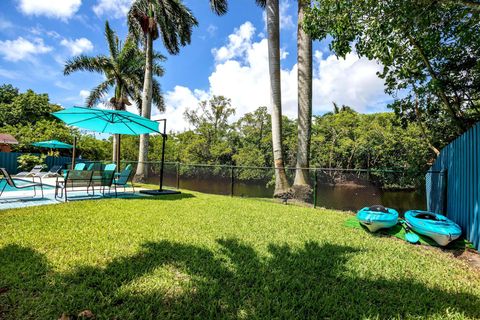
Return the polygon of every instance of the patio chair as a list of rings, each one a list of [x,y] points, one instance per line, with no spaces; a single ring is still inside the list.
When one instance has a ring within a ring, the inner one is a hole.
[[[92,184],[93,188],[98,187],[96,186],[100,187],[100,189],[103,195],[105,195],[105,188],[108,187],[110,192],[110,190],[113,182],[115,171],[115,166],[116,168],[115,164],[112,170],[93,171],[92,180]],[[109,167],[110,170],[113,167]]]
[[[63,166],[58,165],[56,166],[52,166],[50,170],[47,172],[40,172],[33,175],[33,177],[37,177],[41,178],[48,177],[55,177],[59,176],[59,172],[61,171],[62,167]]]
[[[40,173],[43,168],[43,165],[36,165],[29,171],[20,172],[20,173],[14,175],[14,177],[25,177],[32,176],[36,174]]]
[[[74,170],[84,170],[86,165],[85,163],[77,163],[74,168]]]
[[[18,185],[16,184],[14,180],[5,168],[0,168],[0,173],[3,177],[0,181],[5,180],[6,182],[0,192],[0,196],[2,195],[7,185],[8,185],[12,188],[21,190],[24,189],[33,187],[34,193],[34,198],[36,195],[36,188],[40,186],[42,198],[44,197],[43,189],[43,185],[40,181],[40,183],[36,182],[29,182],[25,181],[26,183]]]
[[[91,163],[90,163],[86,169],[86,170],[93,171],[101,171],[102,169],[102,163],[98,162],[93,162]]]
[[[131,169],[131,165],[130,167],[127,166],[119,175],[114,178],[113,183],[115,194],[116,198],[117,196],[117,186],[123,187],[124,188],[124,192],[126,192],[126,187],[129,181],[131,182],[133,193],[135,193],[134,185],[132,180],[134,171]]]
[[[115,171],[116,169],[116,164],[114,163],[109,163],[111,164],[107,164],[104,169],[104,170],[111,171]]]
[[[128,164],[125,168],[124,170],[131,170],[132,166],[131,164]],[[121,175],[121,172],[117,172],[116,174],[115,172],[115,177],[117,177]]]
[[[90,187],[92,187],[92,181],[93,171],[79,170],[70,170],[66,172],[66,176],[64,178],[63,176],[57,177],[55,187],[55,199],[64,197],[65,201],[68,201],[68,194],[67,190],[69,186],[73,192],[75,188],[79,188],[86,187],[87,195],[90,195],[89,192]],[[93,188],[93,196],[95,193],[95,189]],[[61,190],[61,195],[59,195],[59,190]],[[63,196],[65,191],[65,197]]]

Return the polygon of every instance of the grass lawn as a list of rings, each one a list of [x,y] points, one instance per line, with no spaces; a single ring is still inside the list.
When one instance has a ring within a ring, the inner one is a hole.
[[[337,211],[317,210],[253,199],[232,198],[185,191],[182,195],[145,199],[115,199],[71,202],[59,205],[0,211],[0,319],[57,319],[64,313],[75,317],[83,310],[91,310],[98,319],[205,318],[322,318],[341,319],[364,318],[378,319],[393,318],[480,318],[480,272],[441,250],[410,245],[396,238],[373,236],[360,229],[349,228],[343,225],[350,215]]]

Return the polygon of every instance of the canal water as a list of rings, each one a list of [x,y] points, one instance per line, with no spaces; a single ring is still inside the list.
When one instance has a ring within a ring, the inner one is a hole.
[[[387,207],[394,208],[401,214],[408,210],[415,209],[426,210],[426,202],[425,191],[421,190],[397,191],[382,190],[382,189],[373,185],[365,184],[361,185],[351,184],[325,184],[319,183],[317,186],[317,194],[316,203],[317,207],[321,207],[329,209],[356,211],[364,207],[379,204]],[[180,188],[212,194],[230,195],[231,191],[231,180],[228,178],[215,176],[187,177],[184,176],[180,178]],[[273,186],[269,185],[268,180],[237,181],[234,182],[233,195],[243,197],[272,198],[273,194]],[[167,173],[164,179],[166,186],[175,187],[177,184],[176,175]],[[158,183],[158,178],[152,178],[150,183]]]

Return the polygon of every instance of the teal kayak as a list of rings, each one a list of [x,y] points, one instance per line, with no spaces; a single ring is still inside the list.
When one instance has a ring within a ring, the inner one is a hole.
[[[410,210],[405,213],[405,220],[409,227],[417,233],[431,238],[441,246],[445,246],[460,237],[462,233],[461,228],[456,223],[444,216],[436,213],[426,211],[414,210]]]
[[[386,208],[380,205],[376,205],[371,207],[366,207],[357,212],[357,218],[361,224],[368,228],[370,232],[375,232],[380,229],[386,228],[390,228],[396,225],[398,220],[398,212],[391,208]]]

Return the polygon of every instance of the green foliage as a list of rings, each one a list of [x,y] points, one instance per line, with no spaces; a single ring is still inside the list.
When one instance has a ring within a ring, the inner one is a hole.
[[[28,90],[24,93],[18,94],[18,90],[8,85],[3,85],[0,90],[0,127],[7,126],[30,125],[34,124],[38,121],[46,119],[53,120],[53,117],[49,114],[52,112],[59,111],[61,107],[49,103],[49,99],[47,94],[35,94],[32,90]]]
[[[24,93],[19,93],[19,90],[10,85],[4,85],[0,87],[0,111],[5,111],[0,113],[0,133],[8,133],[14,136],[18,141],[19,145],[12,145],[13,151],[33,153],[48,152],[43,148],[38,148],[30,145],[35,142],[54,139],[68,143],[73,144],[74,136],[78,136],[78,154],[81,154],[83,158],[91,160],[107,160],[110,156],[111,142],[96,139],[89,135],[80,135],[80,132],[67,126],[62,122],[52,116],[51,113],[60,110],[60,106],[50,103],[47,94],[37,94],[30,90]],[[58,153],[67,156],[71,156],[71,150],[58,150]]]
[[[330,47],[338,56],[343,56],[353,50],[361,56],[377,60],[384,66],[384,70],[378,74],[385,82],[385,91],[393,95],[396,101],[390,106],[403,121],[420,122],[431,132],[442,132],[447,133],[442,137],[432,137],[431,142],[440,148],[467,129],[480,118],[480,58],[480,11],[474,10],[466,5],[455,1],[411,0],[402,1],[390,0],[316,0],[315,4],[304,22],[304,27],[315,39],[323,39],[328,36],[332,39]]]
[[[186,147],[183,153],[187,158],[193,156],[204,163],[210,164],[215,163],[231,163],[232,159],[233,150],[228,140],[232,128],[227,121],[235,113],[235,109],[231,105],[231,100],[222,96],[214,96],[208,101],[201,101],[198,109],[188,110],[185,113],[185,118],[194,129],[178,135],[178,138],[184,142]]]
[[[393,113],[361,114],[355,112],[348,108],[347,110],[325,115],[320,117],[315,117],[312,127],[312,147],[311,165],[324,168],[359,169],[384,170],[382,169],[405,171],[409,178],[409,183],[404,183],[404,187],[414,185],[420,181],[427,167],[433,156],[417,124],[411,124],[403,128],[399,125],[398,121]],[[393,184],[398,177],[385,172],[376,174],[382,185]]]
[[[141,95],[144,81],[145,59],[145,55],[136,45],[135,41],[131,38],[127,38],[125,42],[120,41],[115,31],[111,29],[107,20],[105,27],[105,36],[109,51],[109,56],[101,55],[93,57],[82,55],[74,57],[65,63],[64,74],[69,75],[74,72],[79,71],[97,72],[105,76],[105,80],[92,89],[86,100],[87,106],[93,106],[101,101],[109,91],[110,89],[114,88],[115,94],[108,102],[114,109],[121,110],[125,110],[126,105],[130,104],[129,99],[135,102],[140,108],[141,104]],[[161,112],[164,108],[164,103],[159,83],[155,80],[153,83],[153,93],[152,98],[154,103]],[[165,60],[164,56],[156,52],[153,55],[153,60],[152,71],[154,76],[163,76],[164,70],[160,63]]]
[[[351,215],[337,211],[312,209],[245,198],[233,198],[184,191],[181,195],[142,198],[78,201],[61,204],[0,211],[0,278],[2,319],[57,319],[64,313],[74,319],[84,309],[91,310],[97,319],[214,319],[301,319],[480,319],[480,276],[477,270],[468,266],[465,259],[456,259],[451,251],[434,250],[389,237],[373,235],[363,230],[343,226]]]
[[[38,156],[30,154],[26,153],[28,154],[24,154],[20,155],[17,159],[18,167],[21,171],[30,171],[33,167],[37,165],[41,165],[46,166],[45,163],[46,155],[42,155]]]

